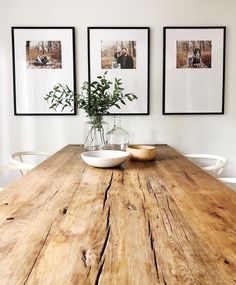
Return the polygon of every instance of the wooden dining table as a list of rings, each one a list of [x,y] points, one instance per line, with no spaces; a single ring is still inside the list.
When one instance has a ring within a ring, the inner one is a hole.
[[[168,145],[157,145],[157,156],[154,161],[140,162],[130,160],[118,167],[105,169],[88,166],[82,160],[80,154],[83,150],[83,145],[69,145],[60,150],[21,178],[8,186],[0,194],[0,285],[20,285],[31,284],[50,285],[91,284],[114,285],[195,284],[230,285],[236,284],[236,193],[187,159]]]

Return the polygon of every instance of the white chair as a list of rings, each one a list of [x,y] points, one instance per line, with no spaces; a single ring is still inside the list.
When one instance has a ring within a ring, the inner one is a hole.
[[[185,157],[189,159],[200,167],[207,172],[215,177],[217,177],[221,174],[223,170],[226,166],[228,161],[227,160],[226,158],[217,155],[207,154],[184,154]]]
[[[15,165],[0,165],[0,170],[1,174],[2,172],[17,171],[15,170],[19,171],[18,170],[22,171],[26,171],[27,169],[26,167]],[[1,192],[4,188],[5,187],[1,187],[4,185],[1,185],[0,190]]]
[[[219,177],[218,179],[223,182],[231,184],[236,184],[236,177]]]
[[[219,177],[218,180],[228,185],[232,190],[236,191],[236,178],[234,177],[229,177],[227,178],[223,177]]]
[[[10,158],[11,163],[18,166],[18,167],[23,169],[24,170],[20,170],[21,174],[23,175],[27,173],[28,171],[37,166],[37,164],[49,157],[49,154],[45,152],[33,151],[23,151],[19,152],[16,152],[11,155]],[[40,157],[40,161],[37,160],[37,162],[34,161],[29,163],[28,160],[26,163],[26,157],[32,157],[36,158]]]
[[[219,177],[218,179],[223,182],[227,184],[236,184],[236,178],[234,177],[223,178],[225,177]]]

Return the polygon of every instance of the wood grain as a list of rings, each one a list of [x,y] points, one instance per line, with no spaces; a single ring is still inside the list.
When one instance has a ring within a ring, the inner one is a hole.
[[[156,161],[148,162],[128,161],[124,168],[98,169],[85,165],[80,158],[81,146],[69,145],[54,155],[16,182],[0,193],[0,285],[34,284],[55,285],[86,284],[120,285],[185,284],[236,284],[236,194],[223,184],[207,174],[167,145],[157,145],[158,154]]]

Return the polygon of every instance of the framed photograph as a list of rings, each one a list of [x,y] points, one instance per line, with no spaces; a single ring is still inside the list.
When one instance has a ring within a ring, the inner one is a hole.
[[[12,40],[13,62],[14,96],[14,111],[15,115],[75,115],[77,110],[72,111],[68,109],[60,110],[56,112],[52,110],[44,99],[45,95],[57,84],[68,85],[71,89],[75,91],[75,56],[74,33],[74,27],[12,27]]]
[[[226,27],[220,27],[164,27],[164,37],[163,41],[164,45],[163,70],[163,114],[224,114],[224,87],[225,65],[225,43]]]
[[[113,107],[108,111],[112,114],[120,114],[133,115],[137,114],[141,115],[145,115],[149,114],[149,37],[150,31],[149,27],[88,27],[88,41],[89,81],[95,80],[98,76],[102,75],[107,71],[106,77],[113,82],[114,78],[121,79],[123,84],[124,92],[128,93],[130,92],[135,94],[139,98],[131,102],[127,102],[126,105],[122,105],[120,109]]]

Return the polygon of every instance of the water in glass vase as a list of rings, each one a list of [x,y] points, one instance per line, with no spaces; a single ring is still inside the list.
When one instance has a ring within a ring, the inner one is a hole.
[[[124,130],[121,126],[121,117],[119,116],[115,116],[114,119],[114,125],[111,131],[109,131],[106,135],[106,148],[112,150],[120,150],[125,151],[127,146],[129,142],[129,136],[128,132]]]
[[[106,147],[105,135],[108,129],[108,126],[107,122],[104,122],[102,117],[92,117],[89,121],[85,123],[84,134],[84,146],[85,150],[96,150],[105,149]]]

